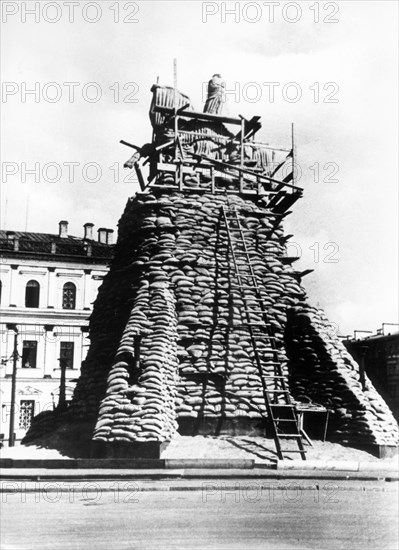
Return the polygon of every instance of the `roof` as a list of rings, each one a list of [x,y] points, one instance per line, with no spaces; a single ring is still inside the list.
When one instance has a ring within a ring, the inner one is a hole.
[[[399,331],[394,331],[396,332],[385,334],[374,334],[366,337],[355,339],[350,339],[343,341],[349,345],[354,346],[358,345],[363,346],[369,344],[380,343],[385,341],[394,340],[399,340]]]
[[[112,258],[114,246],[87,239],[71,236],[61,237],[56,234],[10,231],[0,230],[0,252],[3,257],[9,257],[44,256],[53,258],[61,256],[64,260],[77,261],[80,256],[83,260],[83,256],[90,264],[101,259],[102,263]],[[14,240],[18,240],[18,247],[15,246]],[[13,238],[8,237],[9,233],[13,233]]]

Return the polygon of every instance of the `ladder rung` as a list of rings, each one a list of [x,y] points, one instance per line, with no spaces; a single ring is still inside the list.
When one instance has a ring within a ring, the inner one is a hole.
[[[307,452],[304,450],[288,450],[282,449],[282,453],[301,453],[305,454]]]
[[[262,350],[257,347],[257,339],[264,343],[266,341],[270,343],[272,348],[278,347],[275,342],[279,340],[274,334],[272,323],[268,322],[267,306],[262,305],[270,300],[263,295],[266,291],[259,286],[257,273],[255,274],[251,259],[260,255],[248,250],[246,239],[248,229],[241,226],[239,214],[236,207],[228,208],[224,206],[222,210],[225,222],[227,235],[233,258],[237,283],[231,286],[231,290],[238,290],[241,294],[244,307],[243,310],[249,322],[232,325],[250,330],[256,360],[259,370],[259,375],[264,386],[263,395],[275,432],[275,442],[279,458],[284,458],[284,453],[299,453],[304,461],[306,457],[301,441],[295,407],[290,401],[290,392],[287,388],[287,376],[281,374],[275,375],[263,374],[264,368],[270,364],[278,374],[282,372],[277,349],[272,349],[272,356],[275,360],[269,361]],[[279,441],[284,440],[295,439],[300,450],[289,450],[281,449]],[[294,424],[289,430],[297,433],[277,433],[289,423]],[[285,404],[271,403],[282,398],[285,400]],[[263,322],[250,322],[253,318],[263,319]],[[244,291],[250,291],[255,297],[248,296]],[[275,389],[267,389],[268,381]],[[280,418],[280,415],[287,416],[287,411],[290,418]],[[277,389],[278,383],[282,388]],[[256,303],[251,305],[251,300]],[[274,384],[270,383],[274,380]]]
[[[280,405],[277,403],[273,403],[273,407],[290,407],[291,409],[295,409],[295,405],[288,405],[284,404],[284,403]]]
[[[259,326],[266,327],[270,327],[271,325],[270,323],[262,322],[263,323],[259,323],[258,322]],[[269,335],[263,332],[259,334],[259,336],[263,335],[264,336],[269,336]]]
[[[254,301],[264,302],[264,301],[268,300],[268,298],[264,298],[248,297],[244,297],[247,299]]]
[[[238,285],[236,286],[235,286],[230,287],[234,290],[250,290],[257,291],[261,290],[258,287],[246,285]]]
[[[264,312],[257,310],[259,311],[257,311],[253,309],[245,309],[242,311],[255,314],[260,315],[262,315]]]
[[[251,326],[266,326],[265,323],[243,323],[239,325],[233,325],[236,326],[244,326],[242,327]]]

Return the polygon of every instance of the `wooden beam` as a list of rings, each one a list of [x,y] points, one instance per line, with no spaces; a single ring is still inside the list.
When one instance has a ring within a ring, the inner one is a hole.
[[[179,111],[179,116],[186,118],[195,118],[195,119],[211,121],[230,124],[241,125],[241,119],[237,118],[221,116],[222,115],[215,115],[207,113],[202,113],[194,111]],[[174,109],[160,106],[156,106],[154,110],[161,113],[175,116]]]
[[[260,173],[254,171],[247,168],[242,168],[239,166],[229,164],[222,161],[218,161],[209,157],[205,155],[194,155],[193,156],[209,162],[217,166],[220,166],[226,169],[232,170],[245,173],[250,175],[256,177],[267,180],[267,181],[288,187],[297,191],[303,191],[303,189],[297,186],[291,185],[283,181],[277,180],[263,174],[258,174]]]
[[[141,190],[143,192],[146,186],[144,178],[142,174],[141,169],[137,161],[134,165],[135,170],[137,175]]]
[[[139,151],[141,150],[141,148],[134,145],[130,143],[125,141],[126,140],[120,140],[120,143],[136,150]]]

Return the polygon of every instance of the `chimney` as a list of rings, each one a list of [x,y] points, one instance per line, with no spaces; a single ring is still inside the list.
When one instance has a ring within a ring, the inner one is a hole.
[[[6,236],[7,234],[7,240],[12,243],[13,243],[14,247],[14,251],[19,251],[19,240],[16,236],[15,232],[11,231],[7,231]]]
[[[98,231],[98,242],[102,244],[107,244],[107,229],[105,228],[99,228]]]
[[[86,255],[89,257],[93,256],[92,255],[92,244],[86,243],[84,248],[86,252]]]
[[[84,227],[84,240],[93,240],[93,230],[94,224],[92,223],[85,223],[83,227]]]
[[[59,237],[63,238],[67,238],[68,236],[68,221],[63,220],[59,222]]]
[[[113,243],[113,236],[114,230],[110,229],[107,229],[107,243],[108,245],[112,245]]]

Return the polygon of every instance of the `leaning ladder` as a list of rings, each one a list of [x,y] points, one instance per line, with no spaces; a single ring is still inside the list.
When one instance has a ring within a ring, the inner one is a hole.
[[[243,229],[238,212],[235,206],[222,207],[222,217],[225,223],[230,248],[239,290],[243,301],[246,322],[241,324],[249,331],[255,359],[262,385],[263,395],[279,460],[283,459],[285,453],[299,453],[302,459],[306,461],[306,452],[304,448],[295,405],[292,402],[288,386],[287,378],[283,373],[281,362],[277,349],[273,328],[268,318],[265,301],[258,283],[251,260],[254,255],[249,252]],[[273,361],[263,358],[260,342],[268,344],[272,351]],[[297,443],[298,449],[291,449],[283,448],[283,441],[293,440]],[[273,365],[273,374],[266,373],[266,365]],[[253,322],[253,315],[263,320],[260,322]]]

